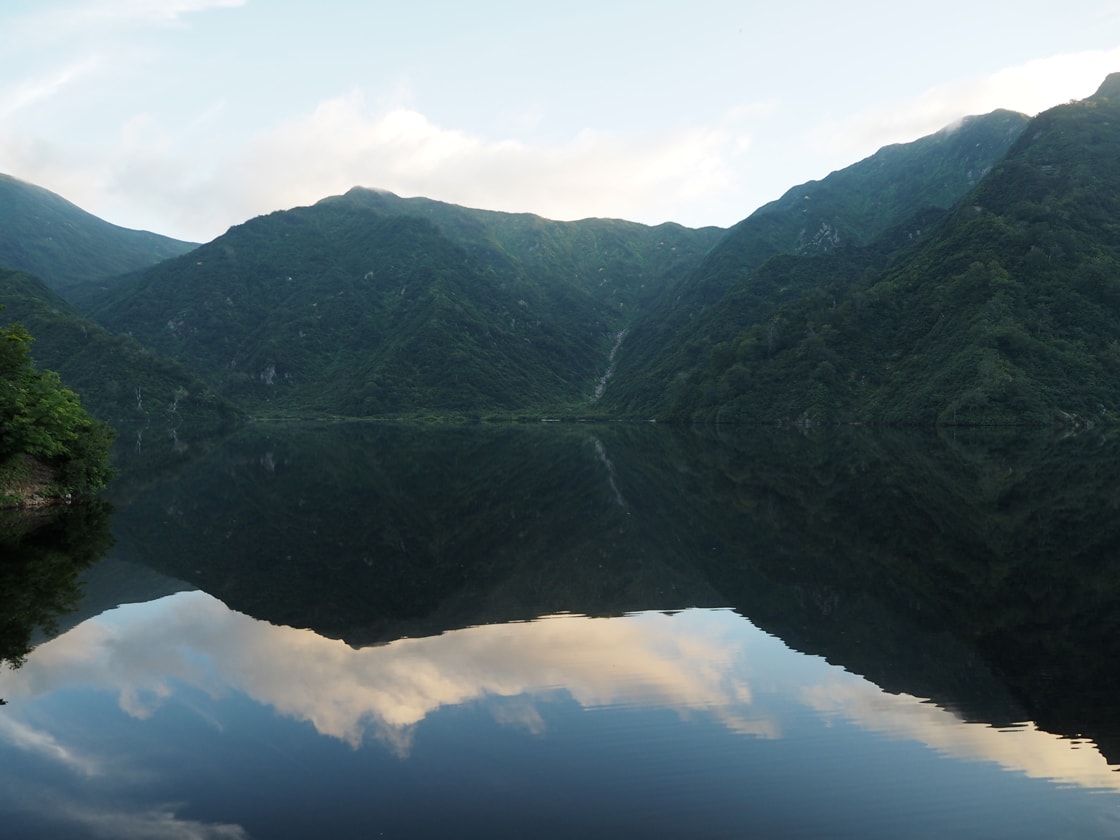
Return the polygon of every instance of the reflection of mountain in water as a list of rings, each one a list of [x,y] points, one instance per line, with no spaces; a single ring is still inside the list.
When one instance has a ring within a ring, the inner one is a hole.
[[[1094,736],[1108,750],[1120,726],[1111,707],[1120,579],[1113,511],[1119,454],[1108,440],[833,434],[808,438],[756,429],[725,438],[641,427],[403,427],[364,425],[251,429],[120,504],[114,526],[121,556],[191,582],[250,615],[363,644],[563,611],[597,614],[729,604],[796,648],[825,656],[889,689],[932,698],[970,718],[1004,724],[1028,716],[1059,733]]]
[[[984,720],[1002,722],[960,678],[968,672],[927,655],[922,638],[950,638],[992,671],[1042,727],[1071,736],[1092,736],[1116,762],[1120,757],[1120,717],[1115,710],[1115,662],[1120,651],[1120,531],[1114,513],[1120,468],[1118,444],[1102,438],[1009,437],[977,432],[947,436],[887,432],[872,435],[738,436],[703,445],[688,438],[675,438],[666,457],[695,474],[696,486],[686,497],[740,511],[744,519],[723,516],[717,526],[726,546],[738,541],[749,566],[786,593],[796,593],[805,606],[728,587],[741,560],[728,556],[708,569],[734,604],[759,624],[800,649],[818,652],[888,688],[934,698]],[[922,630],[921,637],[893,636],[875,619],[891,614]]]
[[[720,605],[722,599],[693,568],[687,552],[664,550],[619,492],[608,455],[598,437],[582,428],[468,427],[424,428],[358,424],[341,426],[282,427],[246,431],[171,479],[153,484],[122,507],[114,523],[122,556],[190,581],[242,611],[281,624],[304,627],[360,645],[476,624],[528,619],[561,610],[608,615],[652,606]]]

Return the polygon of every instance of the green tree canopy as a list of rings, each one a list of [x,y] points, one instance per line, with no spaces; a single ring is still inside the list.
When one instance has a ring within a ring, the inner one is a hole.
[[[56,495],[92,493],[104,486],[111,474],[108,453],[113,434],[107,425],[90,417],[74,392],[64,388],[56,372],[36,369],[30,357],[31,336],[21,324],[0,327],[0,502],[22,501],[27,494]]]

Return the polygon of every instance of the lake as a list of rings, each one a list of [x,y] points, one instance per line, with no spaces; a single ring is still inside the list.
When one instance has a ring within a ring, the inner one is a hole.
[[[475,837],[992,837],[1120,837],[1120,516],[1120,442],[1105,434],[746,429],[694,430],[592,424],[423,425],[256,424],[220,441],[151,431],[118,442],[119,476],[101,503],[34,518],[4,517],[0,589],[0,804],[5,836],[98,838]]]

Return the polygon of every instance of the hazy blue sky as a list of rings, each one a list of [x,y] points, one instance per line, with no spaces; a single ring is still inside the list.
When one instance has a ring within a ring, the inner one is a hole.
[[[46,187],[112,222],[203,241],[254,215],[311,202],[359,184],[490,209],[529,211],[560,219],[613,215],[649,223],[732,224],[792,186],[853,163],[888,143],[914,140],[966,115],[1006,107],[1030,113],[1092,93],[1107,73],[1120,70],[1120,4],[1114,0],[904,3],[897,2],[728,2],[721,0],[534,3],[494,0],[365,2],[282,0],[5,0],[0,6],[0,171]]]

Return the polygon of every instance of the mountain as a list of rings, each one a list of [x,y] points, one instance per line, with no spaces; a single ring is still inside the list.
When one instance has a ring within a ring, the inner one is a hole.
[[[52,289],[60,291],[91,281],[140,269],[193,249],[197,245],[148,232],[119,227],[90,214],[50,191],[0,173],[0,265],[24,271],[39,277]]]
[[[509,213],[472,209],[424,198],[401,198],[387,191],[356,188],[343,196],[324,199],[320,204],[350,204],[392,215],[418,216],[433,222],[445,235],[462,244],[473,255],[487,262],[510,261],[523,281],[544,285],[572,285],[628,317],[672,286],[693,267],[727,232],[715,227],[691,229],[672,223],[649,226],[618,219],[590,219],[577,222],[558,222],[527,213]]]
[[[616,375],[607,393],[612,406],[648,411],[667,382],[681,372],[681,346],[701,346],[707,353],[709,322],[722,316],[700,317],[768,260],[779,255],[814,256],[866,246],[905,223],[904,238],[919,234],[949,210],[993,168],[1030,121],[1024,114],[1001,110],[972,118],[910,143],[887,146],[868,158],[819,180],[799,185],[735,225],[686,280],[637,323],[620,351]],[[738,300],[737,314],[744,305],[750,313],[759,301]],[[693,352],[688,353],[690,363],[696,362]]]
[[[523,416],[591,414],[680,421],[962,424],[1085,423],[1113,416],[1120,361],[1118,262],[1117,79],[1111,76],[1093,97],[1028,118],[1005,110],[972,118],[918,141],[889,147],[820,181],[798,186],[725,232],[594,219],[562,224],[526,214],[494,213],[364,189],[252,220],[197,250],[103,284],[74,286],[66,293],[84,312],[113,332],[131,335],[154,353],[177,360],[224,397],[257,414]]]
[[[30,353],[37,366],[58,372],[64,385],[78,394],[84,406],[94,417],[109,421],[120,428],[127,424],[141,430],[150,426],[162,434],[171,435],[228,425],[238,414],[231,404],[216,397],[202,382],[187,373],[178,363],[155,357],[131,337],[109,334],[104,328],[85,318],[38,279],[26,273],[0,268],[0,326],[21,322],[34,338]]]
[[[725,278],[732,291],[698,317],[664,351],[658,377],[671,387],[606,395],[607,404],[653,416],[737,422],[772,421],[944,424],[1082,424],[1115,416],[1120,369],[1120,173],[1120,80],[1112,75],[1092,98],[1054,108],[1037,116],[992,170],[940,224],[903,225],[865,247],[841,248],[813,258],[776,258],[743,277]]]
[[[819,254],[844,243],[864,244],[914,214],[931,207],[949,209],[990,171],[1027,126],[1030,118],[1017,112],[998,110],[982,116],[970,116],[935,133],[912,142],[884,147],[868,158],[824,178],[792,188],[780,198],[765,205],[734,228],[707,266],[734,256],[754,263],[778,253]]]
[[[457,413],[540,411],[542,407],[581,406],[592,400],[620,335],[643,305],[696,263],[722,232],[665,225],[656,228],[608,220],[561,223],[526,215],[488,213],[357,189],[317,204],[256,218],[191,253],[137,273],[104,291],[87,289],[79,301],[90,315],[113,331],[129,333],[157,353],[180,360],[225,395],[258,412],[311,412],[362,416],[420,412]]]

